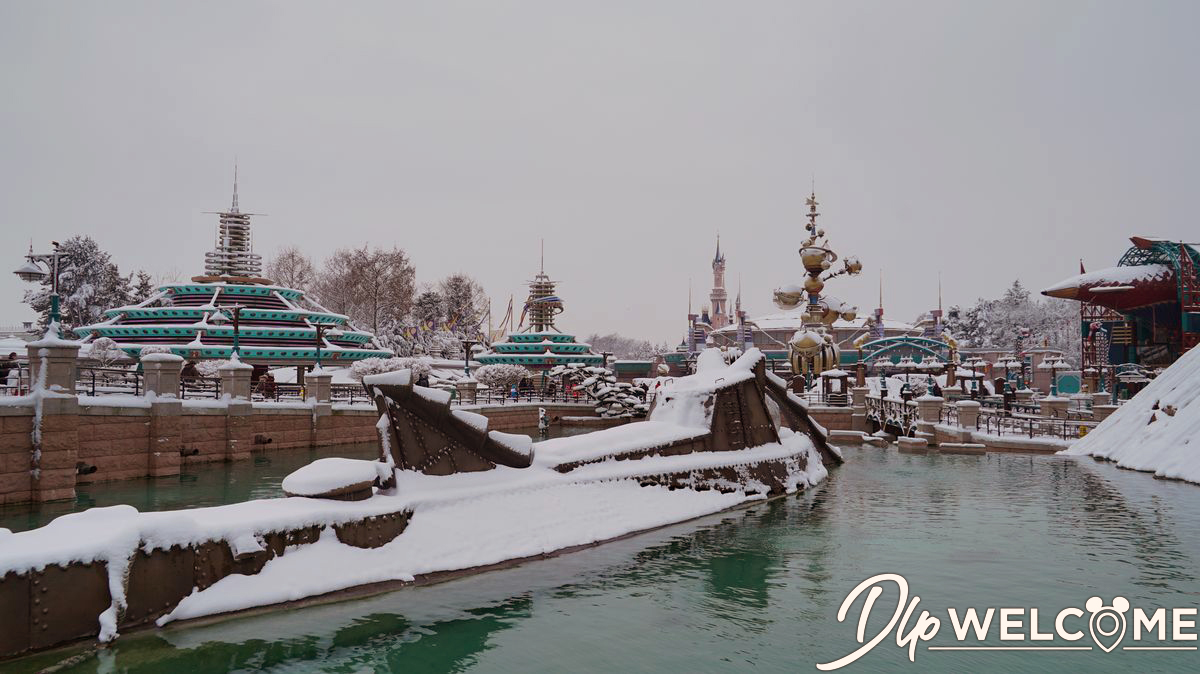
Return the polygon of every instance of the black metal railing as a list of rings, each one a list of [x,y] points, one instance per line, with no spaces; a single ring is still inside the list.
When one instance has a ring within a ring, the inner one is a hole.
[[[180,383],[180,399],[202,399],[206,398],[219,399],[221,395],[221,381],[219,377],[182,377]]]
[[[463,392],[455,392],[451,402],[457,405],[500,405],[518,403],[566,403],[589,404],[594,402],[583,391],[564,391],[560,390],[550,391],[531,389],[519,390],[515,392],[492,389]]]
[[[82,395],[94,396],[98,395],[117,394],[140,396],[145,391],[142,373],[122,368],[81,366],[77,368],[76,383],[76,392]]]
[[[1034,438],[1052,438],[1066,440],[1073,440],[1082,437],[1095,427],[1097,423],[1066,418],[1048,417],[1037,417],[1024,415],[1014,416],[987,412],[980,414],[977,429],[989,435]]]

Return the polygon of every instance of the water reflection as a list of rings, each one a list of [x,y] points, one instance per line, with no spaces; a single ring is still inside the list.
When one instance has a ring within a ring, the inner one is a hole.
[[[329,456],[369,459],[379,455],[376,443],[360,443],[326,447],[271,451],[257,454],[251,461],[188,464],[182,467],[180,476],[79,484],[75,500],[50,503],[0,506],[0,526],[15,531],[24,531],[44,525],[59,515],[85,510],[91,507],[130,504],[142,511],[167,510],[211,506],[256,499],[281,497],[280,483],[289,473],[318,458]]]

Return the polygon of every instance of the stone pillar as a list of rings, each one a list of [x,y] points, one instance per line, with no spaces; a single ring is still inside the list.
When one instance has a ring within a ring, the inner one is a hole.
[[[980,408],[980,402],[969,400],[961,400],[955,403],[957,411],[959,426],[965,429],[973,429],[977,428]]]
[[[1103,405],[1097,405],[1093,406],[1093,419],[1098,422],[1101,422],[1118,409],[1118,406],[1109,404],[1105,404]]]
[[[941,420],[941,416],[944,400],[939,397],[926,395],[918,398],[913,401],[917,408],[916,437],[924,439],[929,447],[937,445],[935,427]]]
[[[228,396],[232,400],[250,400],[251,378],[253,367],[235,360],[232,360],[218,369],[222,388],[222,397]]]
[[[331,386],[332,374],[322,370],[314,370],[306,375],[304,381],[306,399],[311,402],[322,403],[331,403]]]
[[[851,430],[862,432],[867,432],[868,428],[866,417],[866,398],[869,391],[869,387],[863,386],[858,386],[851,389],[852,410],[851,421],[852,421]]]
[[[478,383],[473,380],[461,380],[456,383],[456,390],[460,404],[474,404],[477,400],[477,391]]]
[[[1111,394],[1108,392],[1093,392],[1091,395],[1093,410],[1098,406],[1107,405],[1111,404]]]
[[[180,387],[180,376],[184,361],[182,357],[174,354],[164,353],[153,353],[142,356],[140,360],[143,369],[146,395],[154,393],[157,397],[168,398],[177,398]]]
[[[182,420],[182,400],[158,400],[151,401],[150,422],[148,475],[152,477],[179,475],[183,441]],[[178,368],[174,372],[176,387],[178,383]]]
[[[305,376],[305,392],[306,400],[312,405],[313,413],[311,419],[311,446],[327,446],[335,442],[333,423],[331,397],[331,384],[332,374],[320,368],[315,368]]]
[[[225,458],[229,461],[250,459],[254,440],[253,417],[253,406],[249,401],[241,401],[230,401],[227,406],[226,429],[226,449]],[[222,379],[223,387],[225,383],[223,375]],[[247,373],[247,383],[249,378]]]
[[[1059,397],[1045,397],[1039,403],[1039,411],[1042,416],[1052,418],[1065,419],[1067,416],[1067,411],[1070,403],[1070,399]]]
[[[31,495],[33,501],[50,501],[74,499],[77,470],[79,407],[77,398],[65,396],[45,396],[35,403],[40,409],[40,423],[37,427],[41,442],[35,442],[30,459],[31,473]]]
[[[1016,403],[1023,405],[1028,405],[1032,403],[1034,395],[1034,391],[1026,388],[1015,391]]]
[[[27,344],[27,354],[30,367],[30,388],[35,390],[41,380],[43,364],[45,368],[44,386],[46,390],[74,394],[77,375],[76,361],[80,347],[80,343],[56,338],[44,338]]]
[[[35,420],[34,437],[30,459],[30,495],[32,501],[49,501],[73,499],[75,495],[76,466],[78,442],[78,399],[74,397],[77,372],[76,360],[80,346],[78,342],[51,337],[28,343],[27,352],[30,365],[30,390],[35,393],[40,387],[45,394],[35,400],[35,410],[38,414]]]
[[[926,395],[916,399],[918,410],[918,417],[921,422],[932,424],[940,423],[944,400],[939,397]]]

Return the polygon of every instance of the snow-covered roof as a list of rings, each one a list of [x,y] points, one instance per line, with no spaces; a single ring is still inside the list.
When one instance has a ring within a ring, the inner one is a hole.
[[[1122,285],[1161,277],[1171,274],[1173,270],[1169,266],[1161,264],[1150,264],[1146,265],[1118,266],[1076,275],[1063,280],[1042,290],[1044,294],[1058,291],[1095,285]]]

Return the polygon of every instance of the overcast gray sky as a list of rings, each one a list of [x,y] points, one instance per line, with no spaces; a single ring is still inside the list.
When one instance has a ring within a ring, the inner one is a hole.
[[[266,256],[292,242],[318,259],[336,247],[398,244],[410,253],[422,283],[462,270],[482,281],[500,312],[538,267],[538,239],[546,238],[546,271],[559,280],[567,309],[559,325],[578,334],[608,330],[661,341],[681,339],[690,277],[696,304],[707,296],[715,235],[720,230],[732,298],[740,276],[745,306],[753,313],[771,312],[770,289],[798,279],[804,202],[813,175],[832,246],[865,262],[861,278],[831,282],[829,292],[868,310],[876,305],[879,268],[883,268],[887,315],[905,320],[935,304],[939,269],[947,305],[999,294],[1016,276],[1036,289],[1077,271],[1079,257],[1092,269],[1114,264],[1133,234],[1200,240],[1196,217],[1200,3],[1091,1],[817,2],[153,2],[55,3],[2,1],[0,5],[0,216],[7,269],[16,267],[31,237],[37,248],[81,232],[94,236],[126,272],[143,267],[155,275],[196,275],[213,238],[214,210],[228,206],[233,158],[240,160],[242,209],[270,214],[255,221],[256,250]],[[0,324],[29,318],[19,279],[0,273]]]

